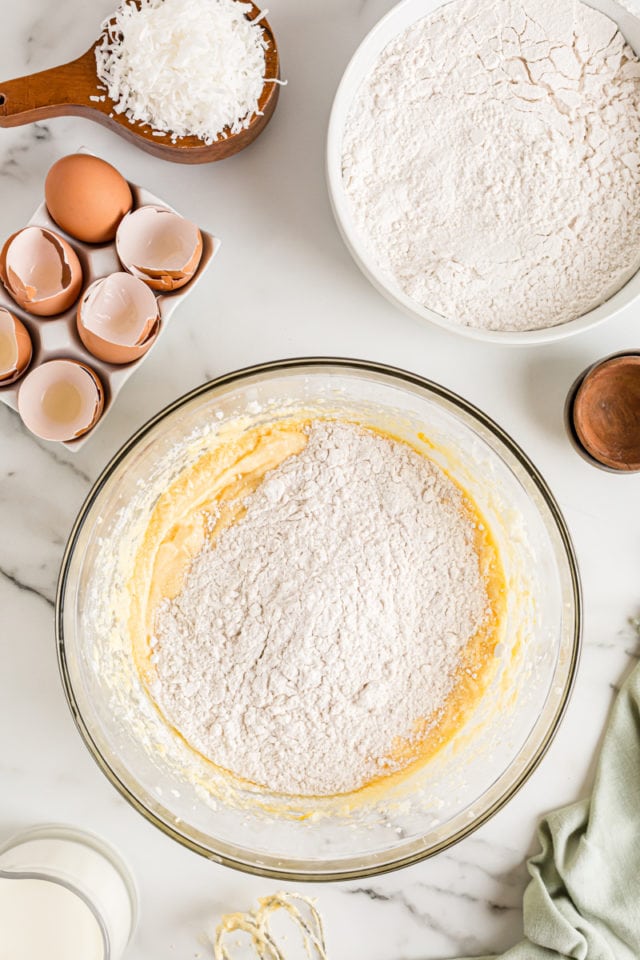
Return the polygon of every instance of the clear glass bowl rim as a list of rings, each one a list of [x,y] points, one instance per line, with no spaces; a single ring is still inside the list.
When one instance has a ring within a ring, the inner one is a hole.
[[[503,808],[520,790],[538,766],[550,746],[565,713],[575,682],[580,657],[582,628],[582,591],[575,549],[565,520],[552,492],[540,472],[511,436],[486,414],[451,390],[431,380],[394,366],[364,360],[316,356],[278,360],[245,367],[205,382],[172,402],[147,421],[129,438],[106,464],[83,503],[70,533],[62,560],[56,593],[55,626],[58,665],[65,695],[76,726],[90,754],[111,783],[128,803],[167,836],[208,859],[249,874],[281,880],[304,882],[329,882],[359,879],[387,873],[420,862],[446,850],[474,832]],[[512,786],[488,808],[446,839],[433,846],[369,864],[337,870],[323,870],[318,863],[309,862],[308,868],[302,869],[299,861],[290,865],[282,859],[277,868],[222,854],[184,834],[147,807],[115,772],[94,739],[83,717],[74,693],[66,658],[64,631],[64,607],[70,567],[81,530],[97,498],[121,462],[152,429],[173,413],[194,399],[255,376],[309,368],[336,368],[374,374],[412,385],[446,401],[483,426],[501,442],[515,458],[538,489],[555,525],[563,546],[571,580],[574,627],[567,678],[554,718],[541,742]]]

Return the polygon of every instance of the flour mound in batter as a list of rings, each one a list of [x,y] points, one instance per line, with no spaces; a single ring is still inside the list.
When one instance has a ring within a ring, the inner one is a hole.
[[[430,718],[442,707],[453,686],[462,651],[489,615],[489,602],[476,544],[476,522],[461,491],[439,468],[406,445],[350,424],[320,421],[311,425],[303,452],[284,460],[246,500],[244,514],[194,557],[178,597],[162,602],[156,616],[152,660],[157,676],[153,694],[165,716],[194,748],[222,767],[239,776],[284,794],[321,795],[349,792],[399,767],[396,737],[412,739],[418,718]]]
[[[610,298],[640,267],[640,62],[611,19],[577,0],[462,0],[446,4],[399,35],[381,53],[355,97],[344,131],[342,163],[343,180],[352,216],[360,237],[383,273],[413,301],[461,324],[500,331],[544,328],[573,320]]]

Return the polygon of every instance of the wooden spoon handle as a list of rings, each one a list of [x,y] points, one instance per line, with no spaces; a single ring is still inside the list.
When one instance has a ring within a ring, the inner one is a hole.
[[[259,109],[247,128],[209,144],[194,136],[182,137],[175,143],[170,133],[161,133],[150,126],[131,121],[125,112],[119,112],[98,82],[94,48],[102,41],[99,37],[84,55],[73,61],[48,70],[0,83],[0,128],[11,127],[61,116],[80,116],[102,124],[151,154],[165,160],[183,163],[207,163],[231,156],[251,143],[267,125],[275,109],[280,89],[277,83],[265,81],[258,105]],[[275,78],[280,75],[277,45],[269,23],[264,18],[261,25],[268,44],[266,51],[266,77]],[[252,3],[247,18],[253,20],[261,11]]]
[[[95,68],[94,51],[92,47],[81,57],[71,62],[40,72],[0,83],[0,127],[11,127],[65,115],[87,115],[94,106],[89,96],[97,96],[101,93],[97,88],[98,81]]]

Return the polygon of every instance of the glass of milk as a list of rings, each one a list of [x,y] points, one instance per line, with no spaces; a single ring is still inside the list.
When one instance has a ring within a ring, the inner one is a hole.
[[[134,931],[137,915],[137,897],[133,878],[117,854],[99,838],[64,826],[40,826],[19,834],[0,847],[0,960],[120,960]]]

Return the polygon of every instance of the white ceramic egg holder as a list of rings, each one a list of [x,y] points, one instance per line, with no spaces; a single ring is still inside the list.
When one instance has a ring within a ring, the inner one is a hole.
[[[156,346],[176,308],[198,283],[220,246],[221,240],[202,230],[203,250],[199,266],[190,282],[174,292],[156,295],[160,319],[159,333],[149,350],[140,359],[124,365],[110,364],[96,358],[84,347],[77,333],[76,322],[77,301],[69,310],[50,318],[35,317],[20,309],[0,282],[0,306],[7,308],[24,323],[31,337],[33,348],[33,359],[24,375],[15,383],[0,387],[0,401],[17,411],[17,400],[21,383],[32,369],[48,360],[68,358],[84,362],[96,372],[102,383],[105,395],[104,410],[96,424],[87,434],[62,444],[71,450],[77,450],[91,438],[109,411],[124,384]],[[48,228],[66,238],[76,252],[83,268],[83,284],[81,296],[93,280],[124,270],[116,253],[115,242],[93,245],[81,242],[66,234],[51,218],[43,202],[27,224]],[[134,203],[132,209],[151,204],[174,210],[167,203],[140,186],[130,183]]]

